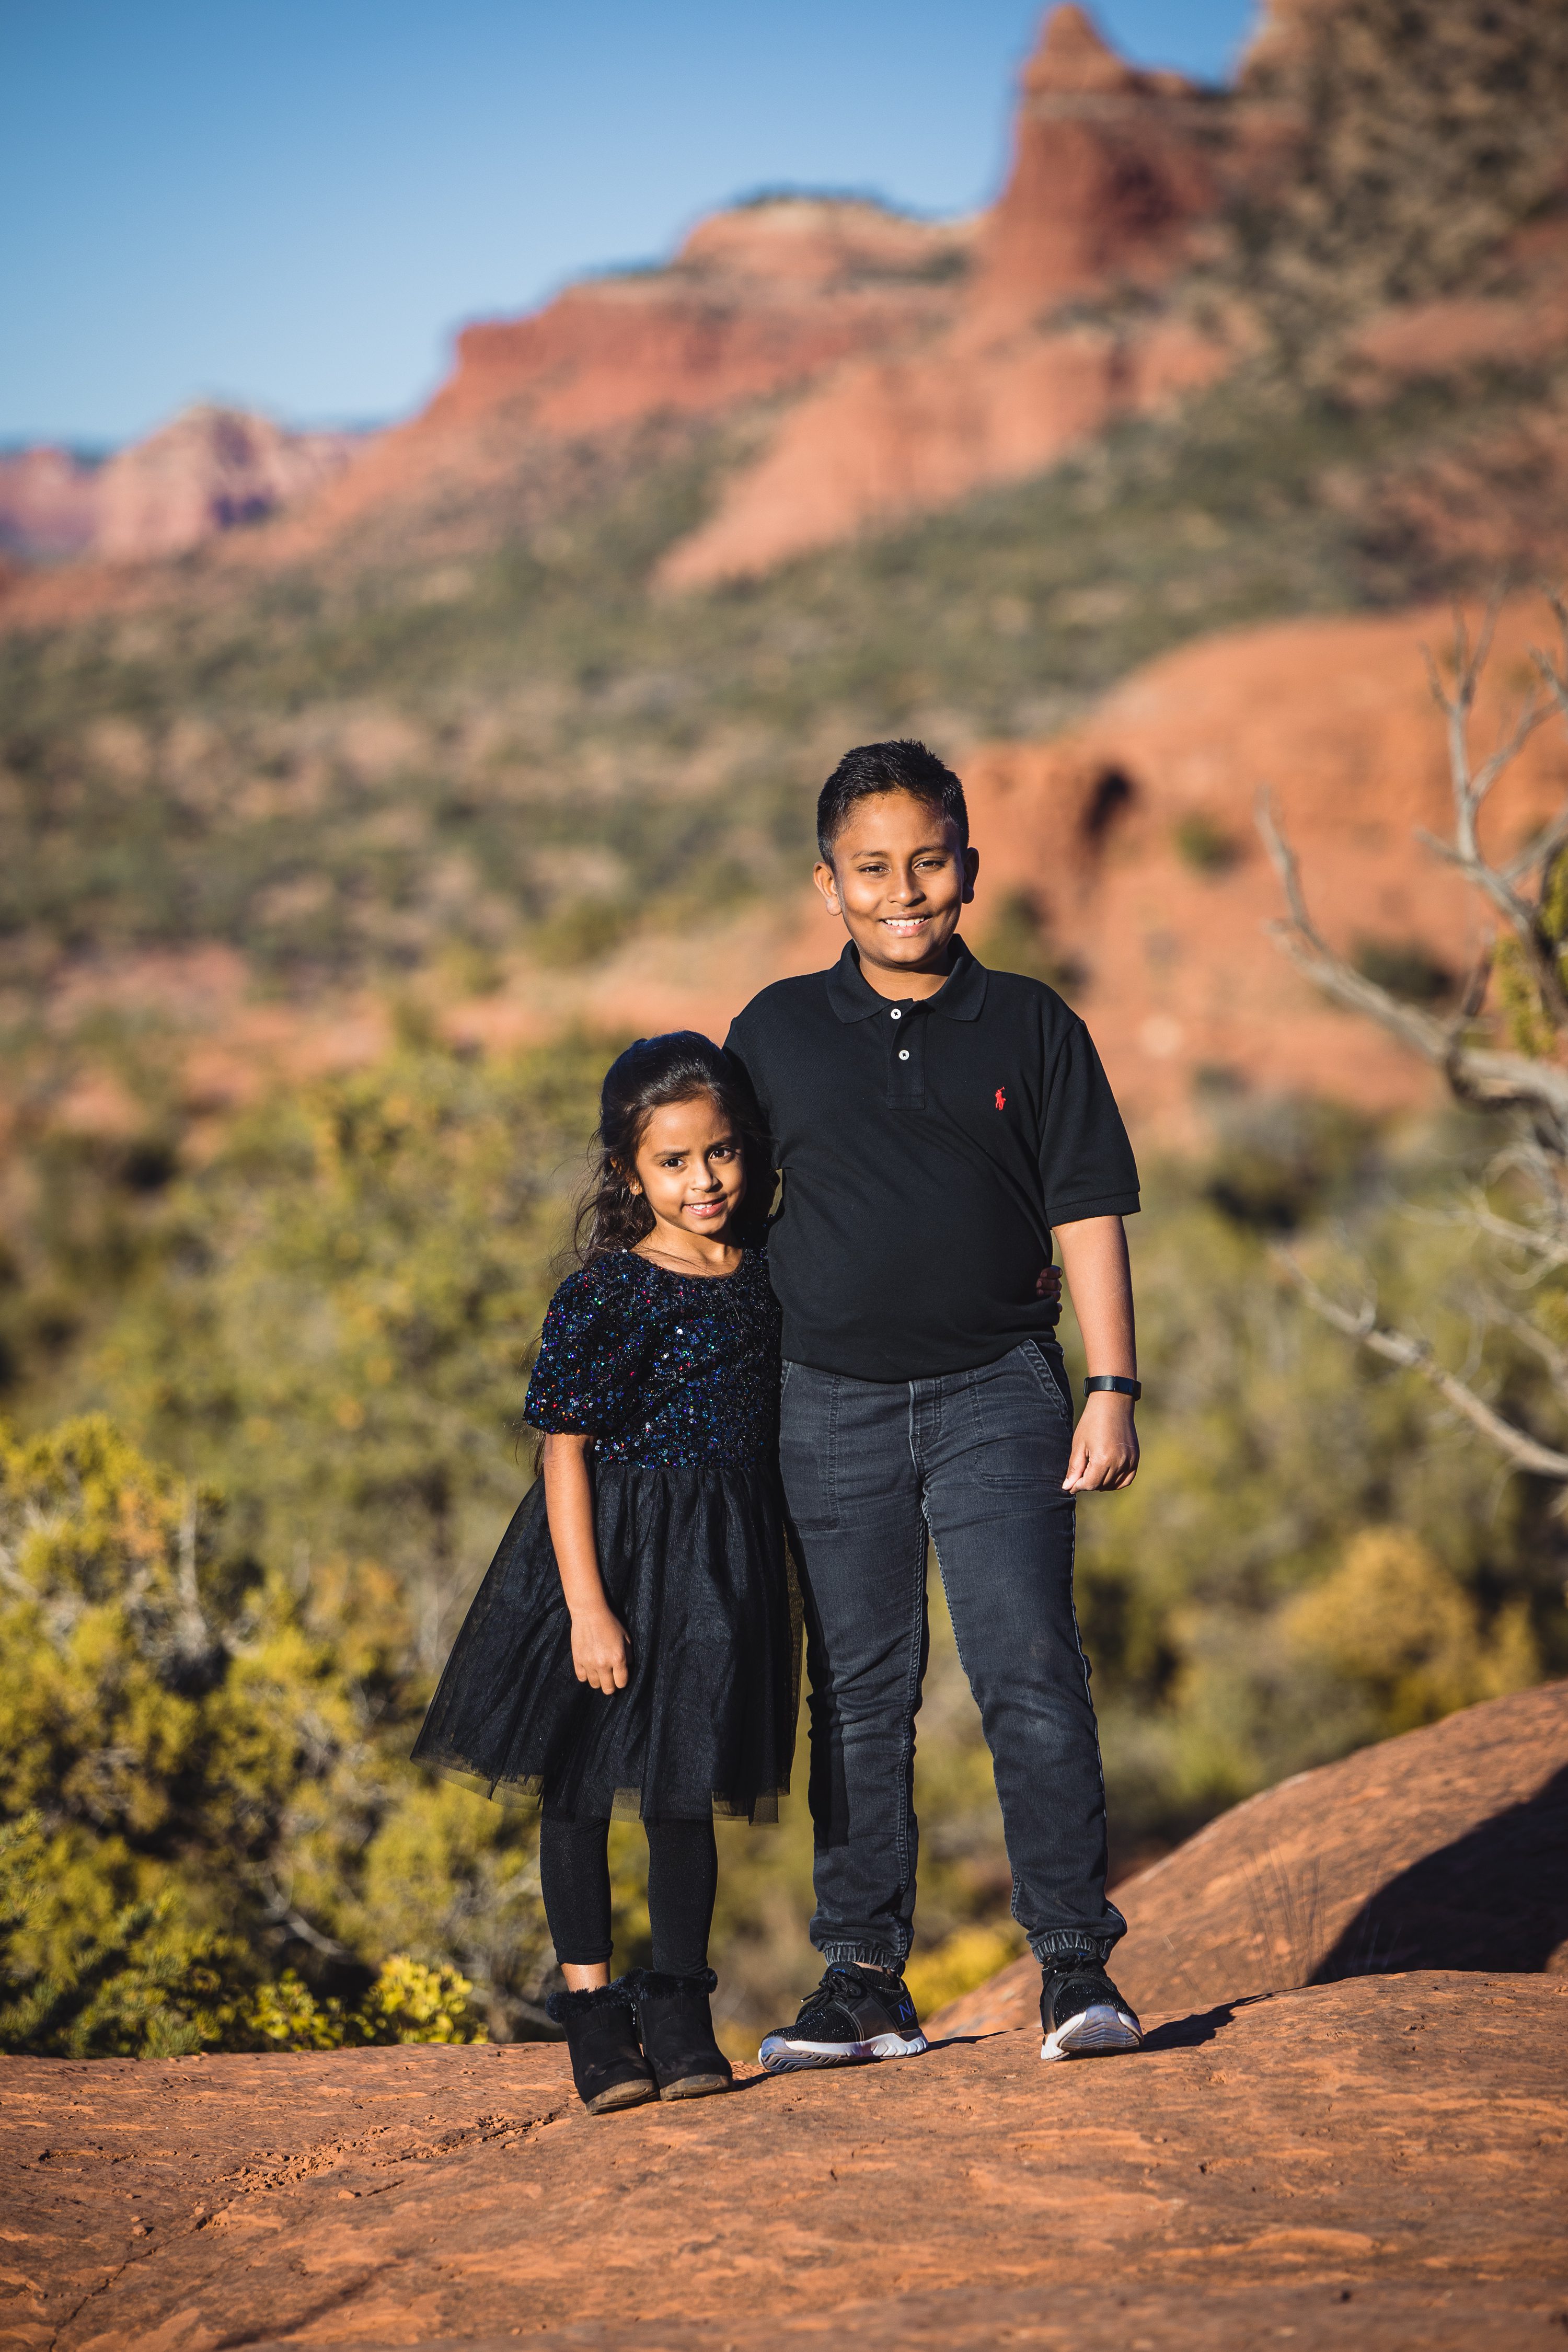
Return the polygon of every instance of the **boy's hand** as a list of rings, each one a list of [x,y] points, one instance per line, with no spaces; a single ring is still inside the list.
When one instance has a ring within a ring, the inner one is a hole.
[[[1036,1289],[1037,1299],[1059,1307],[1061,1299],[1061,1272],[1059,1266],[1053,1263],[1045,1266],[1037,1276]]]
[[[1131,1398],[1113,1391],[1097,1391],[1089,1395],[1077,1425],[1063,1488],[1069,1493],[1115,1490],[1128,1486],[1135,1476],[1140,1457]]]
[[[627,1685],[629,1664],[629,1645],[625,1628],[607,1608],[600,1612],[585,1612],[572,1620],[572,1656],[577,1679],[606,1696]]]

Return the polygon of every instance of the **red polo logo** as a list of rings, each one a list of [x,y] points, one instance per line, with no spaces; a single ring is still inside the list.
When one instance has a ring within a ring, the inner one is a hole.
[[[995,1108],[999,1110],[1005,1109],[1006,1102],[1005,1088],[998,1087],[995,1091],[994,1098]]]

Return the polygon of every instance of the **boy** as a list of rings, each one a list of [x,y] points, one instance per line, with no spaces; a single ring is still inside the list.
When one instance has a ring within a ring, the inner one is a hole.
[[[1137,1170],[1109,1086],[1082,1022],[1043,983],[983,970],[956,934],[977,875],[962,783],[924,745],[900,740],[849,751],[819,796],[817,888],[849,936],[834,969],[764,989],[735,1020],[727,1041],[763,1107],[784,1188],[768,1257],[784,1317],[781,1459],[791,1532],[805,1599],[816,1906],[810,1936],[828,1965],[794,2027],[768,2035],[759,2054],[772,2072],[914,2053],[927,2046],[902,1979],[914,1912],[917,1830],[911,1803],[914,1726],[927,1656],[925,1555],[934,1545],[958,1642],[994,1759],[1019,1919],[1042,1966],[1043,2059],[1136,2050],[1142,2029],[1103,1966],[1126,1923],[1105,1898],[1105,1811],[1097,1730],[1072,1601],[1075,1494],[1128,1485],[1137,1469],[1135,1340],[1122,1215],[1138,1208]],[[1076,1430],[1042,1265],[1054,1230],[1086,1349],[1089,1394]]]

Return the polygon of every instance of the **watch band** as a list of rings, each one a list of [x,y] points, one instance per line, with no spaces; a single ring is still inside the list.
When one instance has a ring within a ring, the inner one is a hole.
[[[1142,1395],[1142,1384],[1138,1380],[1116,1375],[1099,1375],[1086,1378],[1083,1383],[1083,1391],[1086,1395],[1095,1391],[1107,1391],[1127,1395],[1136,1402]]]

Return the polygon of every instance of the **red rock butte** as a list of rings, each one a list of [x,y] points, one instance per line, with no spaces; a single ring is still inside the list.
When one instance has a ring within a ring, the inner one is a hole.
[[[280,2347],[496,2352],[522,2339],[579,2352],[762,2352],[795,2345],[984,2352],[1000,2343],[1064,2351],[1107,2337],[1132,2352],[1253,2352],[1259,2344],[1449,2352],[1559,2342],[1568,2305],[1568,2143],[1561,2095],[1568,2008],[1568,1685],[1560,1684],[1482,1706],[1299,1779],[1237,1810],[1121,1892],[1131,1925],[1117,1973],[1145,2005],[1148,2047],[1139,2058],[1042,2068],[1027,1967],[946,2013],[946,2038],[921,2061],[775,2080],[748,2069],[731,2096],[586,2118],[558,2047],[405,2049],[153,2063],[1,2060],[7,2345],[53,2352],[274,2352]]]
[[[578,282],[531,316],[471,324],[458,336],[456,370],[420,416],[347,447],[342,436],[292,436],[237,412],[196,412],[114,459],[98,479],[45,485],[37,462],[0,461],[0,547],[128,561],[156,557],[284,507],[291,527],[236,542],[237,562],[294,560],[368,514],[396,514],[458,482],[471,489],[565,443],[617,433],[655,415],[713,415],[782,397],[784,414],[728,488],[716,513],[666,564],[666,583],[683,587],[763,568],[887,515],[949,500],[981,483],[1038,469],[1119,415],[1156,406],[1228,364],[1226,344],[1173,318],[1117,331],[1052,326],[1062,303],[1126,285],[1158,287],[1194,257],[1194,237],[1231,186],[1255,176],[1279,146],[1278,116],[1246,92],[1200,92],[1177,75],[1140,71],[1115,57],[1079,7],[1055,8],[1022,78],[1011,174],[996,205],[967,221],[921,222],[868,202],[800,194],[761,199],[703,221],[668,265]],[[79,609],[87,586],[72,591],[22,599],[30,614]],[[221,436],[249,444],[237,468],[193,423],[223,417]],[[236,481],[213,493],[215,463]]]
[[[761,198],[703,220],[668,263],[583,280],[527,317],[476,322],[460,332],[451,377],[413,420],[363,436],[294,435],[237,412],[194,412],[93,472],[50,450],[0,459],[0,558],[80,556],[47,575],[7,569],[0,620],[43,625],[151,593],[138,567],[207,536],[242,570],[308,560],[367,521],[392,532],[504,482],[547,488],[571,454],[672,419],[743,418],[748,451],[722,483],[713,511],[666,555],[658,578],[672,592],[709,587],[1053,466],[1124,417],[1157,413],[1230,370],[1252,334],[1235,306],[1183,299],[1183,277],[1212,253],[1226,207],[1288,179],[1301,128],[1278,69],[1301,47],[1326,0],[1270,0],[1234,87],[1217,90],[1124,62],[1076,5],[1053,8],[1020,78],[1009,171],[996,204],[964,221],[921,222],[868,202],[800,194]],[[1383,315],[1367,329],[1372,371],[1397,377],[1441,364],[1538,360],[1568,334],[1563,222],[1544,215],[1510,242],[1507,284]],[[1560,434],[1519,458],[1561,469]],[[233,530],[267,515],[268,530]]]

